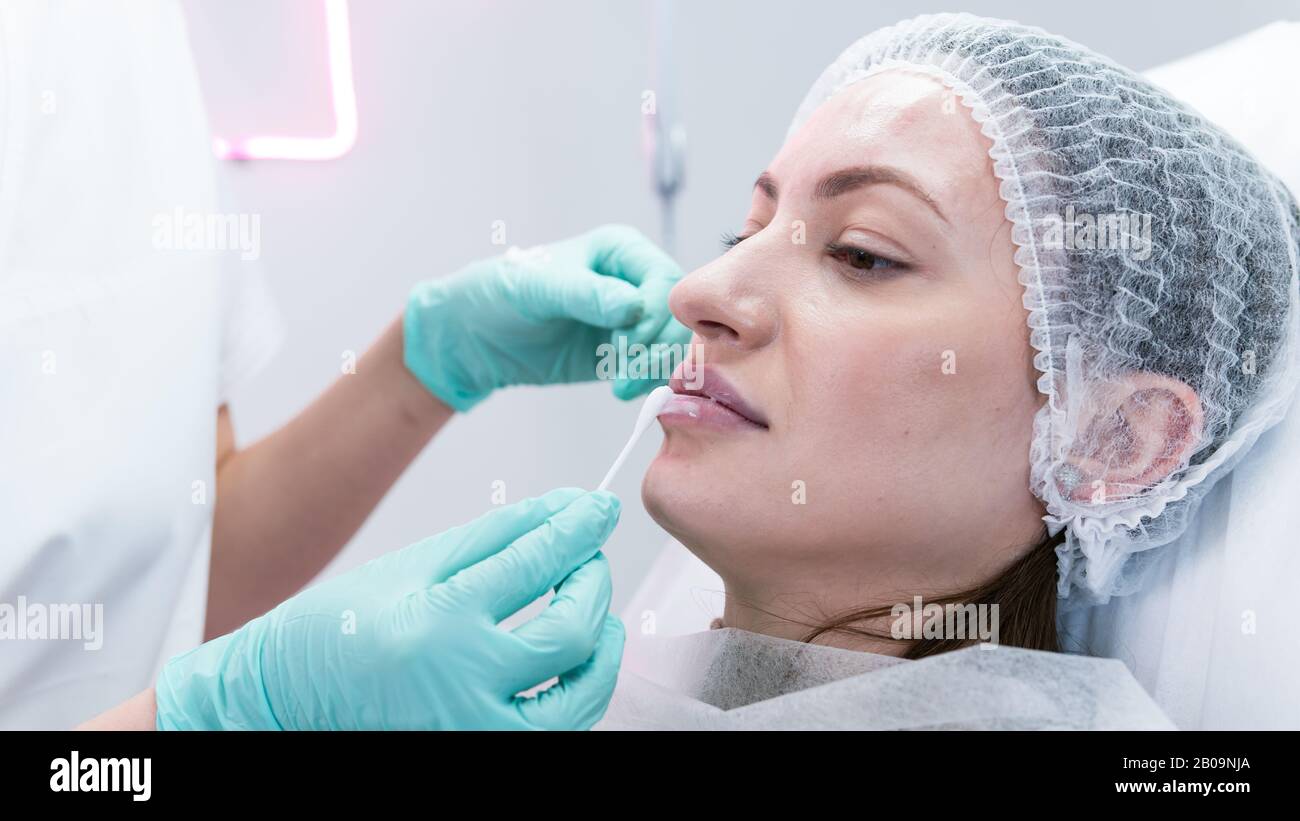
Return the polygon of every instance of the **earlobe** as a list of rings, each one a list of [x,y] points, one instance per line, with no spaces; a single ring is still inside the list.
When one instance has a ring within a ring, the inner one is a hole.
[[[1201,441],[1204,413],[1197,394],[1186,383],[1172,377],[1139,371],[1113,383],[1106,392],[1108,399],[1090,413],[1064,464],[1055,472],[1058,489],[1070,501],[1087,504],[1103,504],[1139,495],[1186,465]]]

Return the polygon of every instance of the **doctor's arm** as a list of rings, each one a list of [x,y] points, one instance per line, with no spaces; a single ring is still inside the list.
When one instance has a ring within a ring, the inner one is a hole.
[[[404,366],[402,323],[394,321],[358,362],[355,373],[344,375],[288,424],[246,448],[236,448],[230,414],[224,406],[219,412],[217,486],[205,638],[221,635],[274,607],[310,581],[350,539],[397,478],[454,412],[425,389]]]

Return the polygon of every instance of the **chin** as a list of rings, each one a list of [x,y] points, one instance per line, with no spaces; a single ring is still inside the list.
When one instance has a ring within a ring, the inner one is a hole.
[[[665,458],[662,450],[651,463],[643,478],[641,486],[641,498],[646,509],[656,523],[676,539],[683,541],[685,537],[681,520],[690,502],[690,498],[700,490],[694,486],[698,481],[690,481],[689,468],[670,458]]]
[[[733,467],[713,464],[693,453],[692,458],[674,453],[666,443],[643,477],[641,493],[644,506],[656,523],[705,562],[718,570],[728,556],[740,546],[747,552],[762,549],[759,534],[770,530],[762,520],[763,508],[775,512],[774,506],[760,504],[754,492],[755,476]]]

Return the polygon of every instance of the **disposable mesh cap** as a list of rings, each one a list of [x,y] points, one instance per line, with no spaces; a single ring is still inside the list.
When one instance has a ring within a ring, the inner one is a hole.
[[[1265,431],[1285,415],[1296,381],[1297,267],[1300,215],[1290,192],[1228,135],[1142,77],[1087,49],[1039,29],[1005,21],[949,14],[917,17],[870,34],[849,47],[817,80],[795,116],[792,135],[830,95],[883,69],[902,68],[929,73],[951,89],[993,144],[990,153],[1012,233],[1044,404],[1035,419],[1031,451],[1031,489],[1044,503],[1049,534],[1067,533],[1057,549],[1062,606],[1099,602],[1137,590],[1154,549],[1175,540],[1193,519],[1199,501]],[[1192,443],[1165,478],[1123,477],[1133,443],[1120,407],[1124,400],[1161,402],[1159,391],[1134,395],[1127,377],[1144,372],[1177,378],[1197,393],[1204,423],[1191,428]],[[1101,466],[1102,480],[1086,466]]]

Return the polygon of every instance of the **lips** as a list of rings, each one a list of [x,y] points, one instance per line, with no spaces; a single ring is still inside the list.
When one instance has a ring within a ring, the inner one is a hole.
[[[682,415],[705,422],[712,422],[725,425],[738,423],[757,428],[765,429],[769,427],[766,417],[742,396],[738,390],[717,370],[703,365],[694,365],[687,371],[685,362],[677,367],[668,384],[676,396],[671,398],[660,415]]]

